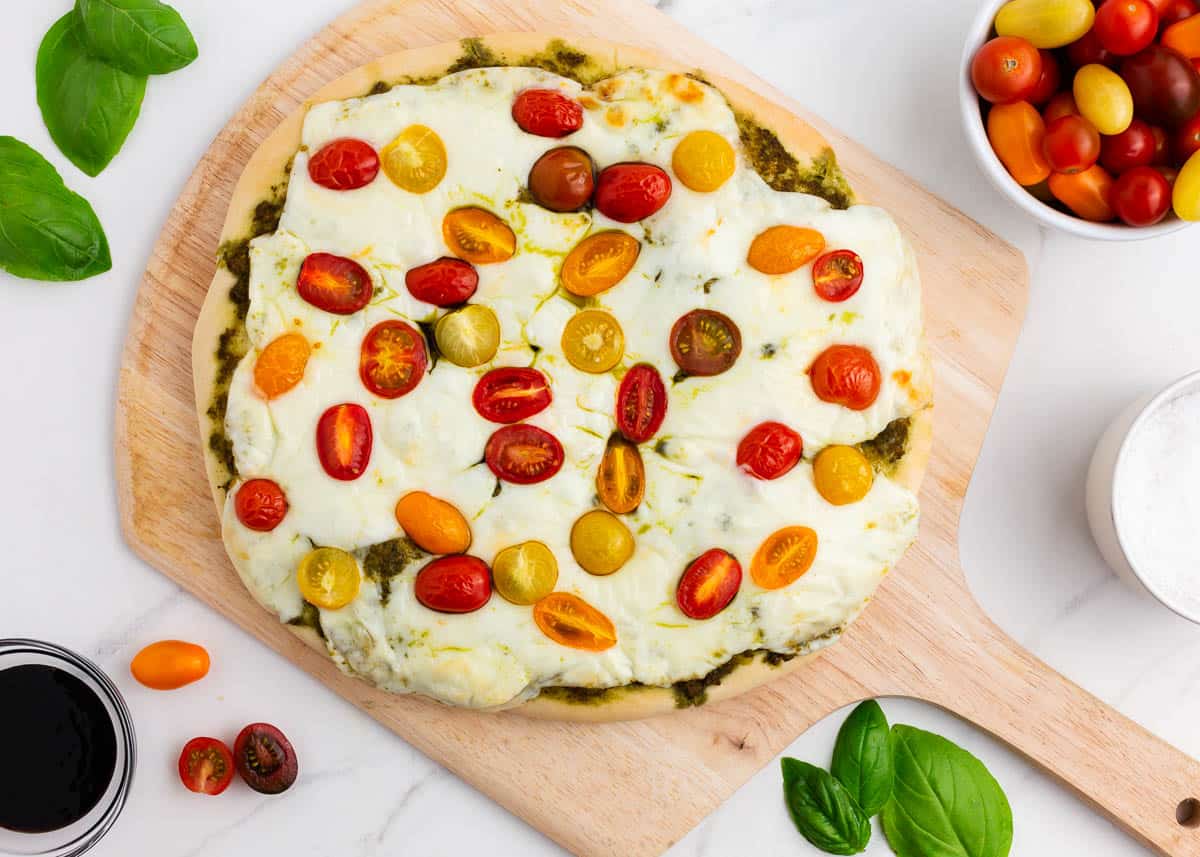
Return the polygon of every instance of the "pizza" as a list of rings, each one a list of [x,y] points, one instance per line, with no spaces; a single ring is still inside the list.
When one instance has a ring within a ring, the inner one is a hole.
[[[455,46],[388,57],[331,85],[260,147],[234,194],[219,269],[196,327],[194,365],[208,465],[229,557],[252,597],[351,673],[385,690],[483,710],[514,707],[549,716],[633,716],[756,684],[838,639],[918,534],[917,489],[928,451],[931,387],[915,255],[887,212],[857,203],[820,136],[785,114],[738,87],[683,73],[655,56],[603,44],[522,51],[531,36]]]

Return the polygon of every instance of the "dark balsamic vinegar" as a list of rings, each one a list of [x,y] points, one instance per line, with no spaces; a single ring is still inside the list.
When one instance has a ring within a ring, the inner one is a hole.
[[[63,828],[86,816],[102,798],[116,770],[117,738],[111,717],[98,695],[81,680],[55,667],[43,665],[24,665],[0,670],[0,750],[4,771],[0,779],[0,827],[24,833],[43,833]]]

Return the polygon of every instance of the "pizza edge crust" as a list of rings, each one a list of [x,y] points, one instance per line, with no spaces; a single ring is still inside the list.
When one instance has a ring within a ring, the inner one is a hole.
[[[310,106],[318,103],[360,96],[380,81],[443,75],[464,53],[464,42],[451,42],[392,53],[353,70],[322,87],[280,123],[255,150],[235,186],[220,237],[220,247],[248,236],[257,203],[277,196],[281,183],[286,183],[287,166],[300,145],[303,120]],[[197,318],[192,341],[193,378],[206,470],[219,521],[223,519],[226,492],[223,482],[223,464],[207,441],[212,429],[207,413],[216,384],[218,365],[215,357],[222,334],[236,321],[228,295],[236,277],[219,264]],[[678,708],[672,688],[640,687],[593,702],[581,703],[538,697],[508,709],[525,716],[541,719],[601,722],[636,719],[668,713]],[[833,150],[816,128],[739,83],[705,73],[703,79],[722,93],[730,105],[774,133],[802,166]],[[928,349],[923,343],[921,377],[914,379],[912,396],[921,406],[911,418],[907,449],[890,478],[918,493],[932,450],[932,373]],[[589,69],[613,72],[629,68],[651,68],[694,75],[697,71],[652,51],[588,37],[570,37],[565,44],[588,57]],[[820,650],[774,666],[757,660],[739,666],[719,683],[706,688],[706,705],[729,698],[794,671],[820,654]],[[540,53],[561,38],[547,34],[522,32],[492,34],[477,41],[508,64]],[[328,646],[312,628],[284,625],[311,648],[328,657]]]

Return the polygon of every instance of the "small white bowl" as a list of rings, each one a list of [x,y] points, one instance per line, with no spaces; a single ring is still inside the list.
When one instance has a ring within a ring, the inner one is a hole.
[[[1132,227],[1119,223],[1094,223],[1060,211],[1036,198],[1013,179],[991,147],[980,107],[980,101],[971,81],[970,70],[972,61],[977,51],[993,34],[993,23],[997,12],[1008,0],[986,0],[968,31],[960,68],[960,107],[964,131],[982,169],[994,185],[1015,204],[1041,223],[1082,237],[1110,241],[1142,240],[1172,233],[1190,225],[1171,213],[1160,223],[1146,227]]]
[[[1118,500],[1122,489],[1121,478],[1123,462],[1142,425],[1157,411],[1182,395],[1200,391],[1200,372],[1194,372],[1179,379],[1158,393],[1144,396],[1134,402],[1119,415],[1100,438],[1090,463],[1086,483],[1086,505],[1088,522],[1094,539],[1103,557],[1119,578],[1134,589],[1155,599],[1182,617],[1200,624],[1200,613],[1180,603],[1142,574],[1131,560],[1125,546],[1128,523],[1122,520]]]

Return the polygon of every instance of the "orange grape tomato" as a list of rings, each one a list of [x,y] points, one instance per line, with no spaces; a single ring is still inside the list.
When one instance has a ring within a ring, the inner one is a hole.
[[[453,504],[422,491],[406,493],[397,503],[395,509],[396,520],[410,540],[423,550],[435,555],[464,553],[469,547],[472,540],[471,529],[465,517]]]
[[[624,332],[616,318],[606,311],[595,309],[585,309],[575,314],[565,325],[561,340],[561,347],[568,362],[578,370],[595,374],[607,372],[619,363],[624,353]]]
[[[875,473],[865,455],[853,446],[831,445],[821,450],[813,461],[813,479],[818,493],[830,504],[838,506],[854,503],[864,498],[871,489]]]
[[[319,459],[328,476],[341,481],[353,481],[364,473],[369,463],[373,442],[373,433],[370,418],[364,407],[354,403],[344,403],[328,408],[319,419],[316,432],[316,444]]]
[[[864,266],[861,258],[851,250],[837,250],[823,255],[814,262],[812,273],[814,288],[819,297],[830,302],[843,302],[857,293],[864,279]]]
[[[311,347],[307,339],[299,333],[286,333],[272,340],[260,353],[254,367],[254,380],[259,391],[268,399],[273,399],[291,390],[302,380],[311,352]]]
[[[617,432],[610,437],[595,478],[597,493],[601,501],[608,509],[617,514],[627,514],[633,512],[642,502],[646,486],[644,465],[638,446],[627,440]]]
[[[269,532],[276,528],[286,515],[289,506],[285,493],[277,483],[269,479],[255,478],[245,482],[239,487],[235,496],[235,512],[238,519],[246,528],[259,532]]]
[[[551,478],[561,470],[565,455],[562,445],[552,434],[535,426],[520,423],[505,426],[494,432],[486,443],[484,454],[486,464],[499,480],[515,484],[535,484]]]
[[[740,355],[742,346],[740,330],[734,321],[722,313],[707,309],[695,309],[679,318],[672,327],[669,340],[672,357],[683,372],[690,376],[709,377],[723,373],[732,367]]]
[[[158,641],[147,646],[137,653],[131,662],[130,669],[134,678],[146,687],[157,690],[174,690],[199,680],[206,676],[210,668],[210,656],[203,647],[192,643],[176,640]]]
[[[578,211],[590,200],[594,187],[594,169],[591,157],[582,149],[572,146],[565,146],[549,150],[536,160],[528,176],[529,193],[540,206],[554,212],[569,212]]]
[[[370,276],[363,266],[351,259],[327,253],[313,253],[306,257],[301,266],[297,281],[297,291],[304,300],[321,310],[338,315],[350,315],[364,308],[373,296],[374,288]]]
[[[818,257],[825,248],[825,237],[815,229],[786,225],[778,225],[767,229],[755,237],[750,246],[747,257],[748,264],[757,271],[769,275],[783,275],[796,270]]]
[[[414,595],[422,605],[437,612],[458,614],[473,612],[481,608],[491,599],[492,587],[489,566],[478,557],[464,555],[443,556],[427,564],[418,572],[414,582]]]
[[[1109,173],[1097,164],[1084,171],[1073,174],[1051,174],[1048,184],[1054,197],[1083,219],[1095,222],[1107,222],[1116,218],[1116,214],[1109,201],[1114,181]]]
[[[518,605],[532,605],[552,592],[558,578],[558,567],[556,558],[546,545],[537,541],[528,541],[502,549],[495,557],[492,564],[493,584],[496,590],[505,600]]]
[[[672,157],[672,169],[684,186],[696,192],[712,192],[718,189],[733,175],[736,164],[735,152],[731,144],[721,135],[711,130],[690,131],[675,148]]]
[[[362,575],[357,561],[353,555],[341,549],[332,547],[321,547],[311,551],[302,558],[297,567],[297,580],[301,596],[308,602],[318,607],[331,610],[341,609],[353,601],[360,591]]]
[[[814,392],[823,401],[840,404],[852,410],[864,410],[872,405],[877,398],[881,385],[881,373],[877,363],[869,350],[860,346],[846,345],[833,345],[822,352],[813,363],[809,373]]]
[[[690,618],[700,620],[712,618],[726,608],[736,595],[740,587],[743,574],[741,565],[733,555],[719,547],[707,551],[688,565],[677,587],[677,603],[681,611]]]
[[[561,267],[560,276],[563,287],[569,292],[578,296],[595,296],[617,285],[632,269],[640,253],[640,243],[629,234],[615,229],[589,235],[569,252]]]
[[[372,182],[378,173],[380,166],[380,159],[372,146],[363,140],[351,138],[339,138],[328,143],[311,156],[308,163],[308,173],[313,182],[330,190],[345,191],[361,188]]]
[[[1045,124],[1041,116],[1031,104],[1022,101],[1009,104],[993,106],[988,114],[987,129],[989,140],[998,157],[1015,180],[1023,186],[1035,185],[1048,177],[1051,170],[1043,151]]]
[[[361,381],[369,391],[382,398],[395,399],[403,396],[415,389],[425,374],[429,361],[424,339],[419,331],[404,321],[393,319],[378,323],[368,333],[361,344],[359,371]]]
[[[396,186],[411,193],[422,194],[434,189],[445,176],[448,161],[445,146],[439,135],[427,126],[416,124],[406,128],[380,152],[383,171]]]
[[[512,229],[502,220],[490,212],[478,207],[466,207],[452,210],[446,214],[443,220],[443,239],[452,254],[473,264],[489,264],[503,262],[512,257],[516,250],[516,238]]]
[[[1190,59],[1200,58],[1200,15],[1193,15],[1170,25],[1164,32],[1161,40],[1163,45],[1176,51]]]
[[[795,581],[810,569],[815,559],[818,547],[817,533],[810,528],[802,526],[791,526],[779,530],[768,537],[757,550],[751,564],[751,578],[762,588],[772,590],[784,587]]]
[[[578,596],[564,592],[554,592],[535,603],[533,611],[535,623],[544,634],[552,640],[567,647],[594,652],[606,651],[617,643],[616,629],[611,620],[601,612]]]

